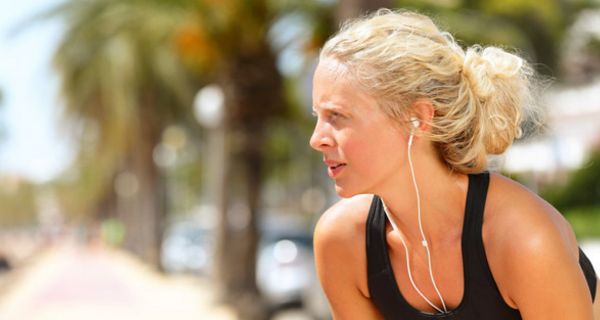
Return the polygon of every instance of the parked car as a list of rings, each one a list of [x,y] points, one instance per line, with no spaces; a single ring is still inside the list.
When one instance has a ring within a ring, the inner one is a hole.
[[[197,224],[190,222],[181,222],[172,225],[166,230],[162,245],[161,254],[161,263],[164,270],[170,273],[192,273],[202,275],[209,275],[212,264],[212,258],[214,251],[214,238],[211,230],[202,227]]]
[[[267,232],[260,248],[257,261],[257,285],[270,307],[272,314],[291,308],[302,308],[305,314],[316,320],[327,320],[331,319],[328,303],[317,278],[315,269],[311,235],[306,233],[283,233],[276,235]]]
[[[275,228],[271,226],[261,230],[261,238],[257,255],[256,276],[257,287],[266,300],[272,315],[287,308],[305,308],[313,318],[321,320],[330,319],[328,307],[317,279],[314,264],[312,244],[312,236],[308,231],[291,228]],[[163,242],[161,259],[163,267],[167,272],[176,273],[186,272],[202,275],[210,275],[214,257],[215,243],[214,230],[200,227],[200,225],[188,222],[172,224],[167,230]]]
[[[263,236],[257,258],[257,267],[256,275],[258,288],[269,304],[274,309],[279,309],[292,306],[300,306],[302,303],[303,294],[316,279],[314,269],[314,261],[312,251],[311,236],[303,234],[267,234]]]

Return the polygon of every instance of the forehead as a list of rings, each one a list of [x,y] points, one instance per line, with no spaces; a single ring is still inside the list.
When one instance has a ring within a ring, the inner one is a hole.
[[[357,83],[347,66],[335,59],[331,58],[324,58],[320,60],[314,75],[313,84],[313,104],[315,108],[322,108],[332,104],[341,107],[349,108],[354,110],[359,107],[372,108],[377,108],[377,101],[363,89]]]
[[[315,75],[318,74],[324,76],[342,80],[350,80],[346,79],[349,75],[349,70],[347,66],[338,60],[334,58],[326,57],[320,58],[320,60],[316,70]]]

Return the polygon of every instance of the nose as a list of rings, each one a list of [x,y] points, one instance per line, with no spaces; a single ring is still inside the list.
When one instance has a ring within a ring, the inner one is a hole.
[[[334,140],[331,134],[327,128],[324,128],[324,125],[319,121],[318,121],[313,132],[309,143],[312,148],[318,151],[322,152],[328,147],[334,146]]]

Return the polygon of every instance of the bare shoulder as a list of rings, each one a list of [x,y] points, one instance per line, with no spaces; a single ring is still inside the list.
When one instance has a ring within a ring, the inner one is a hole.
[[[315,229],[314,236],[315,257],[318,271],[323,285],[327,288],[330,280],[344,277],[344,284],[353,284],[363,296],[368,296],[366,277],[365,230],[368,213],[373,195],[358,195],[351,198],[342,199],[327,210],[320,218]],[[331,285],[338,286],[337,282]]]
[[[491,174],[484,227],[485,235],[490,244],[502,246],[507,249],[512,249],[516,246],[521,248],[525,245],[541,249],[540,245],[564,244],[575,257],[578,253],[577,242],[571,227],[561,213],[536,194],[517,182],[498,174]]]
[[[315,237],[321,239],[328,241],[351,241],[362,234],[364,235],[364,229],[368,213],[373,197],[372,195],[358,195],[353,197],[342,199],[325,211],[318,221],[315,231]]]
[[[365,244],[365,230],[368,213],[373,197],[372,195],[359,195],[354,197],[341,200],[326,211],[319,220],[315,229],[314,242],[315,261],[319,279],[329,302],[334,319],[361,319],[378,320],[382,318],[378,311],[369,298],[367,279]]]
[[[588,308],[586,304],[589,294],[586,283],[578,263],[578,248],[577,241],[569,224],[560,213],[547,202],[525,187],[510,179],[497,174],[491,174],[484,220],[483,237],[488,263],[503,298],[510,306],[519,309],[524,318],[539,319],[555,319],[556,314],[562,314],[568,310],[574,314],[586,313]],[[542,309],[540,305],[554,307]]]

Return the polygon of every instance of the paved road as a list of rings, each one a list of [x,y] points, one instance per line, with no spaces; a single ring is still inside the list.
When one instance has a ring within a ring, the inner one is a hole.
[[[231,320],[235,319],[232,313],[224,307],[216,306],[209,286],[200,280],[187,277],[174,278],[160,275],[123,252],[107,249],[94,249],[84,248],[73,245],[61,245],[44,252],[30,265],[19,273],[0,296],[0,320],[85,320],[105,319],[118,320],[122,319],[157,320],[173,319],[182,320],[192,319]]]

